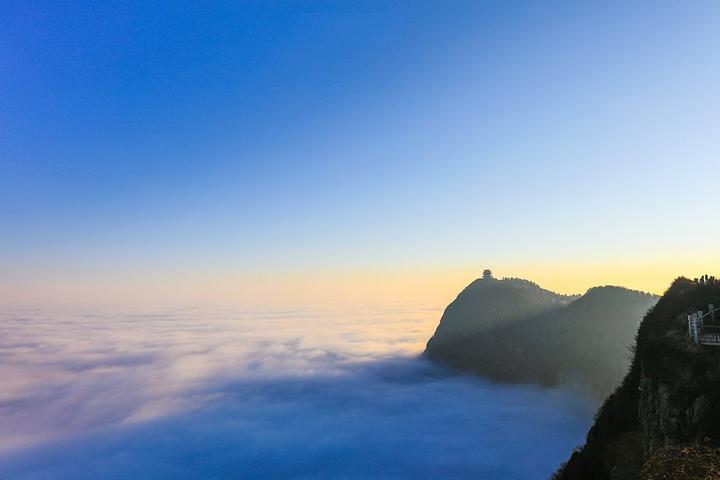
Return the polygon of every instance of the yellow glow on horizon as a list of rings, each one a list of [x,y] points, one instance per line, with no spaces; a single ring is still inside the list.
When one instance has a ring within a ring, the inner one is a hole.
[[[497,277],[519,277],[534,281],[544,288],[565,294],[583,294],[590,286],[613,285],[662,294],[678,275],[693,278],[706,273],[720,277],[720,257],[692,259],[677,259],[673,262],[648,260],[617,262],[545,262],[541,263],[472,265],[465,267],[432,267],[371,269],[249,273],[195,272],[176,273],[156,272],[152,274],[94,277],[89,275],[66,278],[28,278],[0,284],[0,296],[5,304],[101,304],[139,306],[148,305],[191,305],[204,304],[235,305],[251,307],[289,307],[391,304],[411,304],[443,309],[469,283],[480,275],[484,268],[491,268]]]

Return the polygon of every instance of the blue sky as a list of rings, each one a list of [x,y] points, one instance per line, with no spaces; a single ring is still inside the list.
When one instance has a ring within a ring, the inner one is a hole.
[[[320,2],[269,2],[198,2],[5,2],[0,28],[0,285],[75,282],[90,284],[109,275],[128,280],[150,273],[171,278],[209,271],[224,275],[271,271],[357,270],[398,268],[408,272],[425,267],[539,264],[665,263],[679,272],[700,259],[712,271],[720,262],[713,240],[720,232],[710,195],[701,191],[720,177],[719,93],[720,77],[720,4],[713,2]]]

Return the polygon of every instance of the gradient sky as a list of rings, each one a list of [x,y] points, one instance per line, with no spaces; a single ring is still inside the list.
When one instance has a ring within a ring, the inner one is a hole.
[[[7,302],[73,302],[124,299],[193,302],[205,299],[267,302],[281,297],[289,302],[312,297],[365,300],[377,297],[445,303],[487,265],[502,275],[524,276],[562,292],[580,292],[594,284],[614,283],[659,292],[677,275],[720,274],[718,196],[720,177],[720,3],[713,1],[596,2],[412,1],[67,2],[3,2],[0,18],[0,300]]]

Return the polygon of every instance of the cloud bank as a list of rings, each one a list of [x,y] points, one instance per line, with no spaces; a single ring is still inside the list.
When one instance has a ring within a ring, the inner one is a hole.
[[[566,392],[527,386],[492,385],[472,377],[455,375],[415,357],[437,318],[437,311],[372,310],[359,311],[265,312],[179,310],[157,314],[79,314],[75,312],[10,312],[3,321],[8,333],[0,345],[2,376],[9,386],[0,395],[0,477],[9,479],[104,478],[178,479],[315,478],[546,478],[581,440],[590,420],[592,405]]]

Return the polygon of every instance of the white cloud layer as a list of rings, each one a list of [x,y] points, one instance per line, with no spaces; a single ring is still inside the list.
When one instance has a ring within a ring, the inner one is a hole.
[[[417,358],[439,315],[434,310],[368,309],[349,311],[260,311],[184,309],[151,314],[81,313],[70,311],[14,311],[3,314],[0,347],[0,478],[16,479],[105,478],[163,479],[286,478],[545,478],[582,438],[590,420],[592,404],[561,390],[544,391],[533,386],[499,386],[472,377],[455,375]]]

